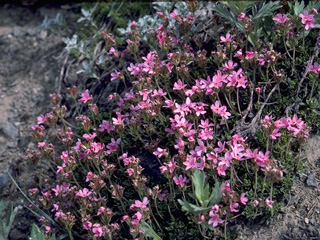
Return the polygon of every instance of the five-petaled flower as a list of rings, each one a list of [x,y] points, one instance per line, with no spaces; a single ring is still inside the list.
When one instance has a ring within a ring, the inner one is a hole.
[[[81,98],[78,100],[81,102],[86,103],[91,100],[93,100],[92,96],[90,96],[88,88],[84,93],[81,94]]]
[[[299,16],[301,19],[302,24],[306,25],[305,26],[305,30],[309,30],[309,28],[314,28],[315,26],[314,21],[315,23],[314,15],[312,14],[309,15],[307,10],[305,10],[303,14],[299,14]]]

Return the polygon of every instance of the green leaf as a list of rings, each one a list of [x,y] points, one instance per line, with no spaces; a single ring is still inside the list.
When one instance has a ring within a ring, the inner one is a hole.
[[[222,4],[230,8],[230,9],[233,13],[233,14],[237,16],[241,13],[245,13],[250,6],[254,6],[254,5],[256,1],[221,1]]]
[[[210,205],[211,207],[216,204],[220,203],[220,202],[222,199],[222,193],[221,188],[222,184],[221,186],[217,180],[215,183],[215,186],[213,190],[212,191],[210,198]]]
[[[320,111],[314,109],[312,110],[315,114],[320,115]]]
[[[182,206],[182,210],[189,213],[195,213],[204,212],[208,212],[210,210],[212,206],[208,207],[200,207],[190,203],[185,200],[178,199],[179,204]]]
[[[2,201],[1,199],[0,204],[0,219],[2,219],[3,218],[5,214],[5,210],[7,207],[9,203],[5,201]]]
[[[236,15],[231,11],[226,10],[224,7],[218,4],[211,9],[216,12],[217,15],[225,19],[227,21],[224,23],[234,25],[240,30],[243,30],[243,28],[242,24],[238,21],[237,20],[237,16],[239,15]]]
[[[143,220],[142,219],[139,225],[139,228],[145,231],[145,235],[148,237],[153,238],[155,240],[162,240],[162,238],[158,235],[156,233],[148,223]]]
[[[17,207],[13,208],[13,204],[11,202],[9,208],[9,210],[8,208],[6,219],[3,219],[5,210],[7,208],[8,204],[8,203],[1,202],[1,208],[0,206],[1,212],[1,216],[2,216],[0,220],[1,220],[0,229],[0,240],[5,240],[7,239],[12,225],[15,217],[18,211],[18,209]]]
[[[294,14],[298,16],[303,10],[304,8],[304,3],[302,0],[299,4],[299,1],[296,1],[294,7]]]
[[[45,240],[45,236],[44,234],[39,228],[36,224],[33,224],[31,232],[31,234],[28,239],[29,240]]]
[[[195,170],[192,176],[192,181],[194,185],[195,190],[195,194],[197,199],[201,204],[202,206],[207,207],[205,206],[204,206],[204,202],[209,199],[209,186],[207,185],[205,185],[205,176],[204,172],[199,170],[200,169],[195,169]]]
[[[274,14],[273,12],[278,9],[282,7],[279,1],[271,1],[266,4],[265,2],[264,2],[261,7],[255,15],[253,15],[253,20],[255,21],[264,17],[271,16]]]

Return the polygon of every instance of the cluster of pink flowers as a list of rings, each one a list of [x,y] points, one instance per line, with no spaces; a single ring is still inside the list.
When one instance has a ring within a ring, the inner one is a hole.
[[[54,160],[56,164],[56,178],[51,185],[46,178],[43,190],[32,189],[29,194],[50,211],[59,223],[69,230],[76,226],[86,238],[113,238],[125,222],[133,239],[141,239],[145,234],[141,227],[142,221],[151,222],[161,216],[156,205],[158,201],[169,206],[178,196],[190,200],[194,194],[193,174],[198,171],[205,175],[206,184],[224,182],[218,189],[221,193],[221,200],[205,208],[201,213],[194,214],[197,224],[206,223],[216,228],[227,221],[231,215],[240,212],[249,201],[244,190],[237,190],[236,182],[241,181],[236,172],[238,167],[254,168],[255,174],[261,173],[273,182],[279,181],[283,176],[283,165],[275,159],[272,150],[267,147],[270,139],[273,143],[288,131],[301,143],[309,136],[309,129],[303,120],[295,115],[278,119],[267,115],[260,121],[268,137],[266,150],[251,149],[246,138],[238,133],[230,133],[228,123],[238,121],[244,114],[240,111],[246,107],[250,91],[252,99],[264,98],[265,93],[274,82],[279,83],[285,75],[284,71],[276,66],[277,60],[284,56],[274,50],[272,44],[266,44],[259,40],[260,48],[254,49],[249,47],[244,50],[244,36],[249,34],[254,24],[251,18],[242,13],[236,18],[244,27],[244,34],[237,34],[234,29],[217,39],[217,50],[210,54],[200,46],[194,47],[184,34],[177,34],[177,28],[182,33],[188,33],[195,20],[192,14],[183,15],[174,9],[168,16],[161,12],[157,13],[163,25],[149,31],[149,36],[154,39],[161,51],[150,51],[144,56],[139,56],[140,32],[135,21],[129,23],[130,31],[126,49],[120,53],[116,48],[113,35],[102,32],[107,52],[113,59],[123,64],[125,57],[135,56],[138,62],[131,62],[122,69],[113,71],[110,76],[110,81],[123,81],[126,92],[111,93],[108,99],[111,106],[110,111],[102,117],[99,109],[88,89],[78,95],[77,88],[73,86],[69,90],[74,102],[90,113],[76,116],[76,120],[80,129],[75,133],[65,119],[66,107],[60,104],[62,96],[58,94],[49,95],[54,106],[53,111],[38,117],[38,123],[32,127],[32,134],[37,142],[36,149],[27,149],[25,159],[35,163],[41,157]],[[165,184],[156,185],[148,180],[142,159],[129,154],[140,144],[145,147],[142,150],[152,152],[159,164],[160,178],[167,180]],[[45,132],[47,127],[56,127],[57,123],[65,126],[55,128],[65,147],[62,151],[56,152],[53,145],[45,140]],[[273,75],[273,80],[265,87],[261,86],[256,73],[252,75],[250,70],[271,69],[267,76]],[[280,30],[292,26],[288,15],[278,13],[273,19]],[[315,27],[313,15],[306,11],[299,16],[306,30]],[[272,195],[264,200],[254,195],[253,206],[262,206],[273,207]],[[316,63],[307,67],[310,72],[320,73],[320,65]],[[42,223],[48,235],[55,230],[44,219]],[[170,186],[170,192],[160,188]],[[128,195],[133,193],[134,199],[128,199]],[[211,59],[216,63],[209,66]],[[220,133],[228,130],[226,136]],[[310,12],[317,14],[316,9]],[[136,138],[139,144],[135,145]],[[176,23],[174,28],[171,23]]]
[[[267,115],[261,121],[263,127],[271,130],[270,138],[275,139],[281,136],[281,133],[277,132],[281,129],[286,129],[291,132],[292,135],[298,137],[298,139],[302,140],[306,139],[309,135],[309,128],[306,124],[302,119],[297,117],[297,115],[293,115],[293,117],[283,117],[276,121],[273,121],[274,117]]]

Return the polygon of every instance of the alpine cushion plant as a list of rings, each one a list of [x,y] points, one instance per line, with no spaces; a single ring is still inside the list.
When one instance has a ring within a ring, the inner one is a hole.
[[[89,89],[79,90],[74,86],[69,88],[71,98],[64,102],[77,105],[76,127],[65,118],[67,107],[62,105],[61,95],[52,94],[53,111],[38,118],[38,124],[32,127],[32,135],[37,143],[37,149],[27,149],[26,160],[35,163],[41,158],[51,160],[55,173],[54,178],[41,174],[40,180],[44,183],[37,189],[30,190],[30,195],[38,205],[53,215],[55,222],[66,231],[71,239],[143,239],[148,236],[157,239],[231,237],[228,227],[242,215],[250,219],[257,219],[263,215],[273,215],[282,196],[283,182],[287,182],[300,167],[301,148],[309,134],[309,128],[298,115],[280,116],[269,106],[270,100],[285,99],[287,75],[291,69],[285,69],[283,62],[296,62],[289,50],[282,52],[276,49],[274,40],[282,36],[271,34],[265,43],[248,35],[249,23],[254,29],[255,19],[242,12],[236,19],[244,28],[228,28],[211,42],[216,50],[208,52],[195,37],[197,32],[195,13],[197,2],[189,1],[190,14],[182,15],[175,9],[169,14],[158,12],[163,24],[156,29],[151,29],[149,36],[158,46],[150,51],[140,40],[140,31],[134,22],[129,24],[131,31],[128,36],[126,48],[120,56],[112,34],[103,32],[106,54],[110,54],[121,67],[110,74],[108,81],[117,83],[117,87],[107,100],[108,112],[99,111],[104,105],[97,105],[95,97]],[[289,23],[294,16],[274,12],[274,27],[278,28]],[[63,150],[46,141],[49,128],[55,131],[64,146]],[[41,220],[48,236],[61,231],[45,219]],[[310,61],[306,67],[315,74],[317,66]],[[283,36],[290,41],[291,37]],[[172,230],[175,224],[180,225]]]

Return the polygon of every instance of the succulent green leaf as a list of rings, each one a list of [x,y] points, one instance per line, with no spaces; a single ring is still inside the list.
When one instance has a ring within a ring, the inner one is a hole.
[[[142,220],[139,225],[140,229],[144,230],[146,236],[151,238],[155,240],[162,240],[162,239],[152,228],[148,223],[143,220]]]

